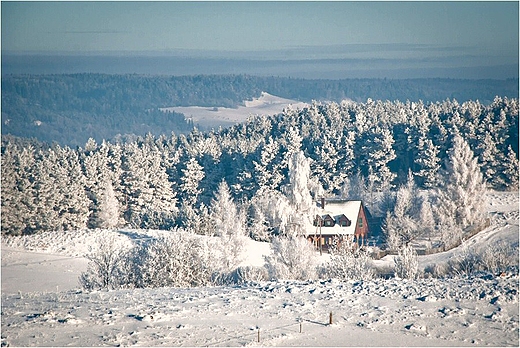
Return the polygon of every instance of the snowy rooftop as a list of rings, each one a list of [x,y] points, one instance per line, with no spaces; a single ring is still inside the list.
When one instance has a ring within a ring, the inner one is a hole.
[[[328,215],[336,221],[335,225],[331,227],[326,226],[322,227],[322,234],[354,235],[359,212],[361,207],[361,201],[357,200],[325,200],[325,207],[321,208],[321,201],[318,201],[318,209],[317,214],[323,218]],[[339,225],[338,221],[341,215],[345,215],[351,222],[350,226],[343,227]],[[307,234],[314,234],[317,226],[307,225]]]

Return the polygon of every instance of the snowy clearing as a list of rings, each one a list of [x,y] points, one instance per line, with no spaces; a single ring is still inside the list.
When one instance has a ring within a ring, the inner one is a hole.
[[[111,345],[172,346],[429,346],[519,346],[519,313],[518,290],[518,274],[484,275],[458,279],[420,279],[415,281],[398,279],[342,282],[336,280],[308,281],[264,282],[232,287],[206,287],[187,289],[168,288],[86,292],[79,289],[78,275],[86,269],[88,246],[95,246],[97,239],[116,232],[103,230],[44,233],[31,236],[2,238],[2,345],[21,346],[92,346]],[[488,197],[491,226],[469,240],[469,246],[483,248],[501,239],[518,246],[519,221],[518,193],[491,192]],[[259,266],[262,262],[262,256],[270,252],[268,243],[250,242],[246,264]],[[148,238],[165,232],[124,230],[117,233],[122,243]],[[460,247],[445,253],[419,257],[420,266],[445,262],[460,253]],[[387,255],[379,264],[392,264],[392,259]],[[329,326],[331,311],[333,321]]]
[[[368,282],[343,282],[331,281],[268,283],[238,287],[220,287],[185,289],[144,289],[86,293],[79,291],[2,295],[2,340],[12,345],[92,346],[107,345],[178,346],[230,346],[258,344],[258,328],[260,328],[260,345],[301,346],[338,346],[387,345],[424,346],[439,345],[456,346],[476,344],[505,346],[518,345],[518,277],[505,277],[497,279],[480,279],[440,281],[435,279],[415,281],[391,280],[376,280]],[[333,324],[328,326],[330,311],[333,316]],[[302,320],[302,333],[299,332],[298,320]]]
[[[251,116],[260,116],[275,115],[281,113],[283,109],[290,106],[294,109],[302,108],[308,106],[308,104],[271,95],[262,91],[260,98],[255,98],[251,101],[244,101],[244,105],[236,108],[216,107],[202,107],[198,106],[182,107],[175,107],[161,108],[162,111],[172,111],[184,114],[187,119],[192,119],[194,124],[197,124],[203,127],[210,127],[227,126],[246,121]]]

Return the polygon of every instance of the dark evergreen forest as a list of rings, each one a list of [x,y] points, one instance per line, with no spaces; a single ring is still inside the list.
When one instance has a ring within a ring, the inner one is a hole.
[[[449,99],[458,101],[477,100],[485,104],[491,103],[497,95],[510,98],[518,98],[518,79],[506,80],[409,79],[399,80],[375,79],[317,80],[239,75],[160,76],[88,74],[72,74],[68,75],[2,75],[2,135],[8,134],[20,137],[33,138],[49,143],[55,142],[74,147],[83,145],[90,137],[100,142],[104,139],[113,139],[117,136],[131,135],[144,136],[148,133],[156,135],[189,133],[193,127],[181,114],[163,113],[157,108],[173,106],[201,106],[236,107],[244,101],[257,97],[264,91],[277,96],[308,102],[316,100],[341,102],[344,98],[363,103],[370,98],[374,100],[435,102]]]

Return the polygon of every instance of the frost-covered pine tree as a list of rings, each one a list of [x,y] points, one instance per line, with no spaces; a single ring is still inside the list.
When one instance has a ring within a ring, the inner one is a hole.
[[[439,148],[433,144],[432,140],[425,137],[419,137],[417,148],[418,154],[414,161],[418,169],[414,174],[420,178],[420,183],[426,188],[432,188],[437,186],[438,182],[438,174],[440,167]]]
[[[403,245],[407,245],[419,236],[422,231],[418,223],[419,201],[417,189],[413,176],[410,171],[407,183],[399,188],[396,194],[396,200],[393,211],[387,213],[383,228],[386,235],[387,243],[390,249],[396,250]]]
[[[359,171],[351,177],[345,179],[344,183],[343,183],[340,196],[343,198],[353,200],[361,200],[365,202],[370,194],[367,190],[365,179]]]
[[[126,219],[131,225],[141,228],[153,228],[168,229],[172,227],[177,213],[176,200],[176,194],[173,190],[167,174],[166,170],[161,161],[161,155],[157,148],[151,145],[144,144],[140,146],[136,143],[130,143],[127,147],[125,156],[123,181],[125,186],[125,191],[128,198],[126,214]]]
[[[434,211],[440,228],[446,231],[452,230],[452,227],[457,227],[463,229],[471,225],[478,224],[484,220],[486,215],[485,206],[486,202],[485,198],[486,186],[476,158],[466,142],[459,134],[453,138],[452,147],[448,152],[448,157],[446,161],[446,169],[444,173],[440,187],[436,191],[436,201]],[[443,234],[450,239],[449,234]]]
[[[34,222],[33,215],[35,211],[34,201],[36,193],[33,185],[34,151],[33,147],[28,147],[21,149],[10,142],[2,149],[1,162],[1,187],[2,191],[1,204],[1,225],[2,233],[14,235],[34,233]]]
[[[200,187],[200,183],[205,176],[203,168],[194,157],[191,157],[187,163],[185,168],[181,170],[182,174],[180,187],[181,193],[181,203],[180,216],[182,225],[188,228],[194,228],[198,223],[194,220],[198,219],[198,210],[196,206],[198,197],[202,191]]]
[[[270,241],[269,231],[269,227],[266,216],[262,209],[260,209],[255,204],[251,203],[249,206],[248,217],[249,218],[247,228],[249,237],[257,241]]]
[[[203,191],[200,187],[200,181],[205,177],[204,169],[198,162],[194,157],[191,157],[187,163],[185,168],[181,170],[183,174],[181,178],[181,191],[183,195],[183,204],[185,205],[189,204],[192,205],[196,203],[198,195]]]
[[[504,182],[505,186],[510,190],[517,190],[519,187],[519,161],[515,152],[509,144],[506,160],[501,165],[502,169],[501,173],[504,177]]]
[[[259,214],[254,216],[261,216],[270,233],[275,234],[281,234],[285,236],[290,217],[293,213],[293,209],[289,201],[285,195],[275,190],[260,190],[255,193],[251,201],[252,208]]]
[[[289,183],[285,188],[286,194],[294,210],[293,219],[293,223],[299,224],[303,224],[306,217],[310,216],[314,216],[311,210],[314,206],[310,190],[310,160],[306,157],[301,150],[292,154],[289,160]],[[297,235],[300,231],[298,229],[296,233]]]
[[[61,194],[55,188],[60,184],[58,179],[62,173],[58,168],[58,163],[55,152],[51,149],[46,150],[39,150],[37,154],[37,159],[35,165],[34,177],[35,197],[34,203],[35,210],[32,215],[34,220],[35,230],[44,231],[61,230],[61,220],[59,214],[59,209],[54,209],[60,206],[60,203],[63,198]]]
[[[310,159],[306,157],[301,149],[300,151],[293,153],[289,161],[289,183],[286,189],[288,197],[297,210],[302,211],[308,210],[313,204],[310,188],[311,171],[310,170]]]
[[[384,192],[393,187],[392,181],[398,176],[391,171],[388,165],[390,161],[394,160],[396,157],[396,153],[392,146],[394,143],[393,135],[389,129],[385,128],[376,127],[365,135],[366,139],[366,144],[363,148],[364,162],[368,175],[367,179],[371,187],[377,192]]]
[[[119,217],[120,215],[120,205],[118,200],[116,196],[112,185],[110,182],[106,182],[102,190],[98,194],[99,196],[95,198],[98,203],[95,215],[93,219],[94,224],[99,228],[105,229],[109,229],[114,228],[118,226],[120,221]]]
[[[217,236],[236,235],[244,235],[245,225],[237,210],[237,206],[234,202],[230,192],[229,187],[225,181],[221,181],[219,185],[218,190],[215,194],[215,198],[211,200],[210,211],[210,218],[214,231],[213,235]]]
[[[211,203],[209,210],[209,217],[213,234],[218,237],[216,248],[220,257],[219,268],[221,272],[229,272],[235,269],[240,264],[243,259],[243,251],[245,247],[246,240],[245,231],[245,215],[238,211],[232,197],[228,186],[225,181],[221,181],[215,196]]]
[[[281,162],[282,156],[280,156],[280,144],[271,137],[260,147],[259,161],[253,161],[255,170],[254,177],[259,188],[259,190],[277,190],[282,182],[284,178],[282,174],[282,166]]]
[[[428,199],[423,198],[421,202],[419,214],[419,225],[422,231],[422,235],[427,238],[430,244],[429,247],[431,247],[431,243],[432,233],[435,227],[435,222],[432,207]]]

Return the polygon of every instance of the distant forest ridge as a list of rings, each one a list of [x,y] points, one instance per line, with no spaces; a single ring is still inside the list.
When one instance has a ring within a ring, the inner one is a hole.
[[[449,99],[458,101],[477,100],[485,104],[491,103],[496,96],[518,98],[519,79],[495,80],[471,80],[431,78],[423,79],[347,79],[339,80],[303,79],[280,77],[265,77],[245,75],[217,75],[161,76],[126,74],[122,75],[86,74],[35,75],[2,75],[2,135],[8,134],[71,146],[82,146],[90,137],[97,140],[112,139],[119,135],[133,135],[183,133],[189,132],[194,126],[181,114],[161,112],[159,108],[179,106],[235,107],[242,105],[244,101],[259,97],[264,91],[276,96],[305,102],[318,101],[340,101],[348,99],[358,102],[373,100],[438,102]]]
[[[72,54],[64,52],[53,54],[21,52],[2,52],[1,70],[3,75],[12,74],[71,74],[84,72],[106,74],[141,74],[179,76],[184,75],[237,75],[272,76],[311,79],[329,79],[378,78],[399,79],[422,78],[487,79],[500,79],[515,78],[519,76],[518,63],[497,62],[492,60],[477,62],[469,57],[447,56],[434,62],[425,58],[387,57],[342,57],[335,55],[327,57],[327,49],[321,50],[315,47],[312,52],[292,51],[273,55],[274,51],[265,51],[258,57],[258,52],[244,55],[239,52],[220,52],[196,54],[192,51],[172,55],[158,52],[130,55],[123,52],[112,54]]]

